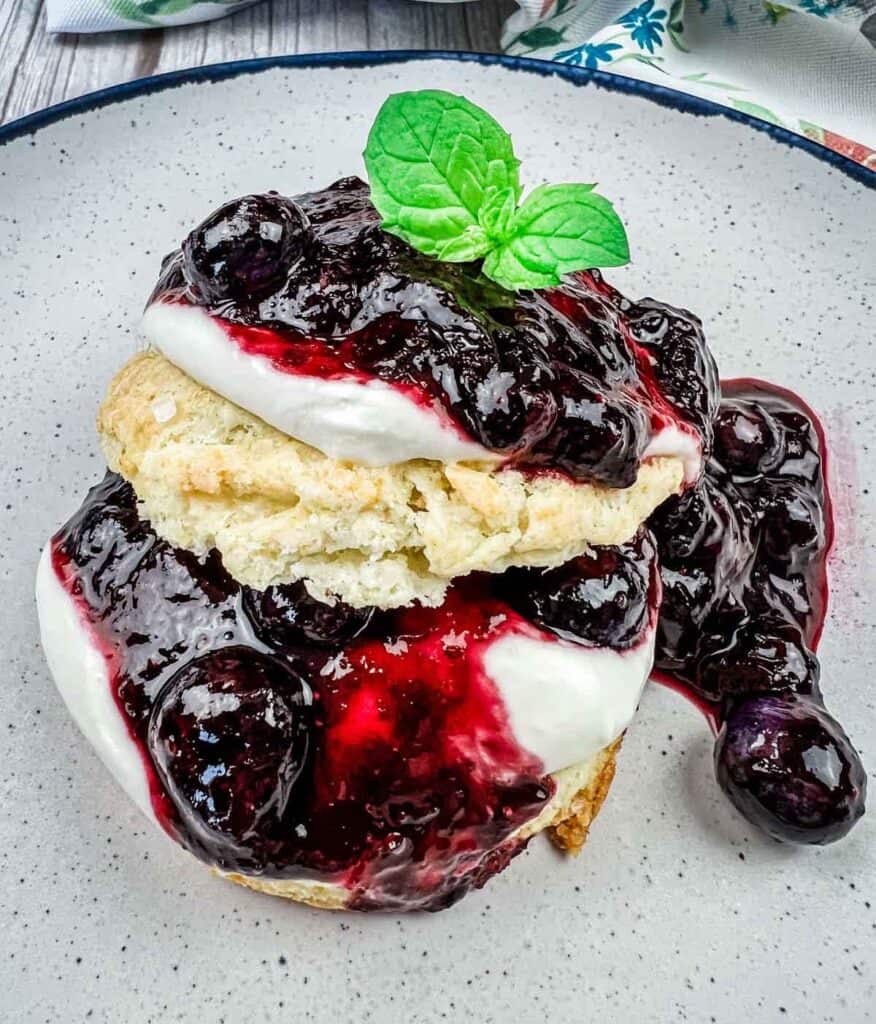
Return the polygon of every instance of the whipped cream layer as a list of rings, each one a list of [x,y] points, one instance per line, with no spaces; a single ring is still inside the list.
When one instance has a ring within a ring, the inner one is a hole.
[[[514,735],[521,746],[539,758],[550,774],[587,759],[617,739],[632,721],[653,663],[656,631],[651,625],[630,649],[593,648],[547,636],[516,633],[499,637],[484,653],[484,668],[502,697]]]
[[[50,542],[41,554],[36,577],[36,598],[42,648],[57,688],[78,727],[123,789],[147,817],[158,823],[152,807],[149,778],[140,749],[134,739],[113,695],[108,661],[76,604],[59,579],[52,562],[52,546]]]
[[[290,436],[334,458],[368,466],[382,466],[418,459],[446,462],[502,463],[505,457],[468,438],[437,400],[413,396],[412,389],[404,389],[380,379],[322,378],[276,368],[268,357],[243,351],[219,319],[201,307],[177,301],[153,301],[144,314],[141,327],[147,342],[192,378]],[[654,428],[641,459],[663,456],[677,457],[683,463],[686,483],[697,480],[702,468],[702,445],[698,434],[674,422]]]
[[[201,308],[176,302],[153,302],[143,315],[142,330],[148,342],[192,378],[286,434],[334,458],[369,466],[382,466],[421,458],[446,463],[461,461],[498,462],[501,457],[465,436],[438,402],[419,402],[383,380],[328,379],[278,371],[267,358],[245,352],[227,333],[220,321]]]

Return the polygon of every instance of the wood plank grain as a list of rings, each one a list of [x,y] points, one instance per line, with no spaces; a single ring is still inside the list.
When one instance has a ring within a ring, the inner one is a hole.
[[[47,34],[41,0],[0,0],[0,123],[86,92],[146,75],[220,61],[281,54],[366,49],[420,49],[431,48],[496,52],[502,23],[515,7],[513,0],[481,0],[464,4],[435,4],[393,0],[267,0],[219,21],[170,29],[79,35]]]

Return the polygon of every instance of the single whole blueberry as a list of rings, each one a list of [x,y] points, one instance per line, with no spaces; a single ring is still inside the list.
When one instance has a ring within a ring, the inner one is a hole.
[[[779,465],[784,454],[781,429],[767,410],[754,401],[737,399],[723,399],[715,420],[714,435],[714,451],[717,458],[727,470],[734,474],[750,476],[771,471]]]
[[[302,581],[294,583],[272,586],[263,591],[247,589],[244,596],[245,607],[261,639],[275,647],[297,647],[313,645],[331,648],[345,646],[368,626],[374,612],[373,608],[354,608],[340,601],[332,605],[319,601],[310,595]]]
[[[529,323],[532,332],[526,342],[536,341],[555,363],[566,364],[603,381],[610,386],[634,383],[639,377],[633,353],[620,327],[616,306],[596,291],[601,280],[595,270],[585,275],[567,275],[561,288],[544,293],[544,301],[535,309]]]
[[[816,657],[807,647],[799,629],[793,624],[758,618],[744,623],[732,632],[724,628],[721,647],[701,654],[694,685],[705,696],[715,699],[727,696],[772,691],[793,691],[799,694],[819,696],[819,665]]]
[[[243,646],[231,646],[213,651],[187,663],[165,684],[156,700],[148,726],[148,746],[159,777],[198,846],[221,865],[234,866],[259,863],[259,849],[276,833],[309,756],[312,694],[307,684],[280,660]]]
[[[714,463],[711,459],[706,474],[697,486],[667,500],[650,516],[649,525],[657,538],[663,562],[685,571],[694,563],[707,564],[715,580],[716,590],[726,587],[743,574],[754,554],[751,528],[756,520],[755,512],[743,498],[725,486],[726,481],[712,473]]]
[[[773,488],[765,503],[762,539],[764,553],[775,562],[784,565],[803,555],[808,555],[825,542],[824,514],[818,499],[812,491],[798,484],[785,484]]]
[[[557,377],[547,361],[534,352],[528,352],[520,345],[506,341],[501,350],[501,364],[492,367],[474,389],[473,396],[474,417],[479,427],[478,440],[490,449],[511,455],[530,449],[549,434],[556,423],[558,413],[557,402],[553,391]]]
[[[650,517],[649,525],[658,537],[662,557],[684,569],[706,540],[713,528],[712,524],[716,517],[712,506],[710,481],[706,478],[696,486],[687,489],[663,502]]]
[[[648,622],[652,572],[655,558],[655,551],[650,535],[644,531],[633,541],[624,545],[591,549],[592,553],[574,559],[555,569],[510,569],[497,581],[501,595],[524,617],[566,639],[595,646],[622,648],[635,642]]]
[[[182,245],[185,276],[201,298],[209,302],[264,298],[280,285],[301,256],[306,242],[308,223],[304,214],[292,200],[269,193],[262,195],[250,195],[226,203],[189,234]]]
[[[558,374],[557,392],[559,409],[556,424],[550,436],[536,450],[551,467],[559,469],[576,479],[600,482],[613,487],[629,487],[635,482],[641,457],[648,438],[648,422],[643,408],[618,392],[604,390],[594,378],[564,366]]]
[[[720,398],[720,386],[716,364],[706,344],[700,320],[689,312],[646,298],[631,306],[628,312],[629,323],[635,340],[651,353],[658,382],[665,395],[682,411],[693,420],[702,432],[708,449],[711,439],[712,424]]]
[[[798,696],[758,695],[742,701],[729,713],[717,738],[715,748],[715,767],[718,783],[733,803],[747,819],[781,842],[827,845],[846,835],[864,812],[867,778],[859,756],[839,723],[819,704],[809,698]]]
[[[657,662],[659,667],[675,669],[683,666],[695,657],[700,641],[702,624],[711,612],[716,600],[716,584],[711,572],[692,564],[675,568],[661,563],[660,570],[662,594],[657,634]]]

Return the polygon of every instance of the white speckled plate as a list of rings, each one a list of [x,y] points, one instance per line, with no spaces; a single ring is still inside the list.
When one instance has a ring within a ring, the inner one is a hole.
[[[733,811],[712,782],[710,733],[695,711],[670,692],[650,687],[627,738],[615,787],[581,858],[564,860],[539,840],[501,876],[445,914],[402,917],[322,914],[247,892],[215,879],[139,817],[79,735],[55,693],[39,650],[31,585],[40,547],[103,471],[92,422],[106,381],[136,346],[134,325],[162,257],[194,222],[230,195],[273,188],[294,192],[361,170],[360,152],[373,114],[388,92],[427,85],[460,91],[486,106],[513,134],[529,186],[546,179],[599,180],[629,224],[634,263],[609,275],[628,295],[651,293],[701,314],[724,376],[759,375],[796,389],[824,415],[832,441],[840,542],[833,564],[833,606],[821,650],[825,694],[873,769],[876,765],[874,578],[876,315],[876,197],[866,173],[822,150],[716,115],[706,104],[580,72],[549,76],[533,62],[430,60],[399,62],[385,56],[241,66],[122,88],[0,131],[1,317],[3,328],[0,496],[0,709],[0,869],[0,1020],[7,1022],[283,1021],[476,1022],[857,1022],[872,1019],[876,963],[876,813],[836,847],[790,849],[765,840]]]

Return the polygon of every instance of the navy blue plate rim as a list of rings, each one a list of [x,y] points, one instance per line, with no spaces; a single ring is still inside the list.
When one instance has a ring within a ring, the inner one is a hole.
[[[777,142],[803,150],[866,186],[876,189],[876,172],[814,141],[762,119],[668,87],[611,73],[527,57],[460,51],[426,50],[388,50],[384,51],[353,51],[275,56],[237,60],[172,71],[111,86],[53,105],[0,126],[0,146],[66,118],[89,112],[104,106],[193,82],[213,82],[277,68],[363,67],[422,60],[469,62],[561,78],[580,86],[592,85],[611,91],[640,96],[667,107],[700,116],[721,116],[768,134]]]

